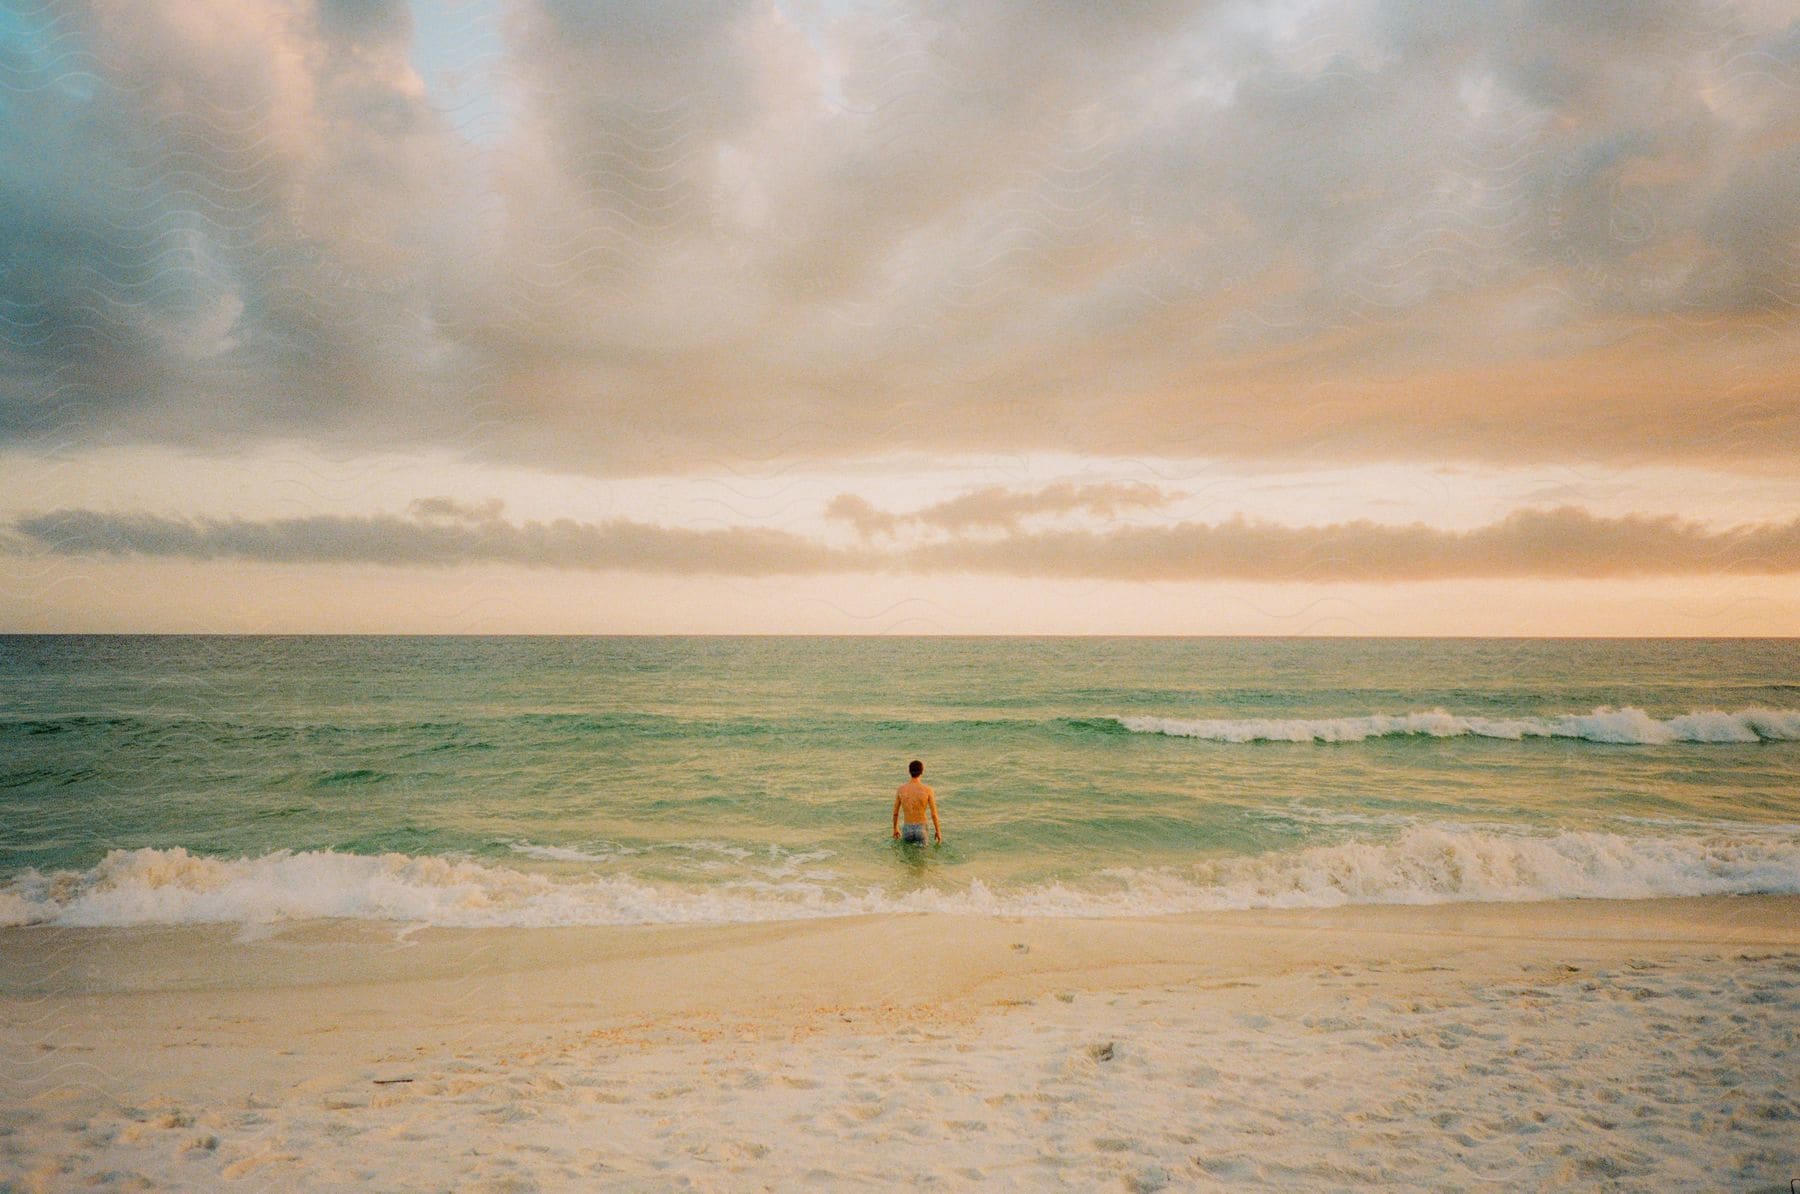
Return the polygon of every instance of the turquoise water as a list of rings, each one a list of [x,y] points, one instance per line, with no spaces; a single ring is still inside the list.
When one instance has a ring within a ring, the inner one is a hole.
[[[0,637],[0,923],[131,923],[343,915],[453,924],[762,919],[903,907],[1083,915],[1238,906],[1800,890],[1800,642],[1718,641],[1149,639]],[[892,793],[915,756],[941,795],[946,845],[902,849],[888,837]]]

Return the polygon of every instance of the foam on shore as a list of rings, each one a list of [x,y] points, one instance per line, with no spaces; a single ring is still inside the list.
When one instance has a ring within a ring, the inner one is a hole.
[[[657,883],[597,866],[586,872],[550,874],[460,858],[280,851],[236,860],[195,854],[183,848],[116,850],[85,871],[24,872],[0,887],[0,925],[117,926],[196,923],[253,923],[312,918],[358,918],[455,927],[758,922],[897,912],[962,912],[1031,917],[1143,916],[1212,910],[1567,899],[1633,899],[1686,896],[1800,893],[1800,831],[1794,828],[1645,836],[1584,830],[1536,835],[1454,825],[1414,825],[1395,836],[1160,867],[1108,868],[1077,880],[1005,886],[976,879],[955,887],[852,888],[827,868],[803,865],[826,860],[823,854],[784,861],[765,876],[709,886]],[[563,862],[581,852],[535,850]]]

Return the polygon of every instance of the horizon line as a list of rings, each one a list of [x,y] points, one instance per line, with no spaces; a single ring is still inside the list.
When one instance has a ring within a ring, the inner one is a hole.
[[[1334,640],[1642,642],[1663,641],[1800,641],[1800,634],[1559,635],[1551,634],[1315,634],[1243,633],[1139,634],[1124,632],[1026,633],[953,633],[708,632],[354,631],[54,631],[0,630],[0,638],[445,638],[474,639],[525,638],[560,639],[940,639],[999,640],[1092,639],[1173,640],[1267,640],[1330,641]]]

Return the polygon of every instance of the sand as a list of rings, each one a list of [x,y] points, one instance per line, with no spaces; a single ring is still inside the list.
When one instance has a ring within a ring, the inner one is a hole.
[[[309,922],[248,934],[235,927],[0,930],[0,1181],[6,1188],[767,1189],[927,1186],[951,1189],[1191,1189],[1219,1185],[1782,1189],[1800,1170],[1800,897],[1746,897],[1226,913],[1139,920],[1024,920],[928,915],[713,927],[405,931],[372,922]]]

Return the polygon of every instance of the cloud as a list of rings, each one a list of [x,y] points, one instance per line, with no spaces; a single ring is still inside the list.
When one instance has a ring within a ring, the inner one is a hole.
[[[884,513],[857,494],[840,494],[825,508],[827,517],[848,522],[864,537],[880,534],[892,535],[907,525],[931,527],[955,533],[977,527],[1016,530],[1022,521],[1039,516],[1083,512],[1110,518],[1128,509],[1152,509],[1168,505],[1176,496],[1154,486],[1138,482],[1109,482],[1084,484],[1058,482],[1030,492],[997,487],[984,487],[907,514]]]
[[[1517,511],[1499,522],[1467,531],[1357,521],[1319,526],[1288,526],[1244,520],[1033,532],[1010,529],[1000,537],[967,535],[888,547],[840,548],[789,532],[744,526],[697,530],[633,522],[507,522],[494,506],[472,508],[431,498],[415,504],[412,518],[325,516],[276,520],[192,519],[68,510],[17,518],[10,528],[16,551],[72,556],[146,556],[190,559],[447,567],[491,563],[547,568],[757,577],[855,572],[954,573],[1128,581],[1393,582],[1521,577],[1584,579],[1687,575],[1789,575],[1800,573],[1800,520],[1715,530],[1673,517],[1599,517],[1577,507]]]
[[[457,352],[433,330],[433,309],[444,297],[429,281],[429,263],[447,226],[446,126],[430,108],[406,56],[412,23],[404,0],[338,0],[315,7],[272,0],[196,0],[180,4],[77,0],[8,18],[4,47],[11,111],[0,135],[0,259],[6,262],[0,298],[0,436],[219,443],[283,435],[343,443],[372,430],[392,441],[429,433],[452,387],[442,368]]]
[[[1467,531],[1449,531],[1420,524],[1393,526],[1363,520],[1315,527],[1292,527],[1238,519],[1216,524],[1180,523],[1165,527],[1125,527],[1101,532],[1069,531],[1019,535],[995,542],[955,541],[922,545],[907,553],[909,565],[920,570],[995,573],[1015,576],[1156,581],[1215,580],[1342,582],[1388,582],[1515,577],[1587,579],[1690,574],[1791,574],[1800,572],[1800,522],[1757,524],[1717,532],[1673,517],[1597,517],[1577,507],[1515,512],[1499,522]]]
[[[0,71],[11,105],[0,146],[0,441],[28,445],[160,440],[212,448],[298,438],[339,451],[411,445],[582,473],[688,473],[775,459],[1036,450],[1286,460],[1692,461],[1727,467],[1776,468],[1800,450],[1800,142],[1792,122],[1800,30],[1779,6],[1371,0],[1282,12],[1240,0],[1095,6],[999,0],[952,6],[895,1],[838,12],[752,0],[682,4],[512,0],[479,90],[508,116],[493,138],[465,138],[415,68],[415,8],[397,0],[72,0],[11,15],[0,27]]]
[[[865,565],[858,555],[814,543],[785,531],[740,527],[700,530],[662,527],[633,522],[584,523],[567,520],[515,523],[488,516],[468,517],[465,509],[448,516],[430,507],[411,519],[392,516],[321,516],[275,520],[191,519],[67,510],[16,519],[11,530],[28,548],[66,556],[141,556],[203,560],[247,560],[285,564],[363,564],[440,567],[495,563],[548,568],[746,576],[815,574]]]
[[[435,496],[417,499],[409,504],[409,513],[421,521],[441,519],[467,523],[483,523],[499,520],[504,511],[504,503],[499,499],[489,499],[477,504],[465,503],[450,497]]]
[[[904,517],[879,510],[867,500],[857,495],[847,493],[838,495],[825,507],[826,518],[847,522],[863,537],[894,534],[905,522]]]

